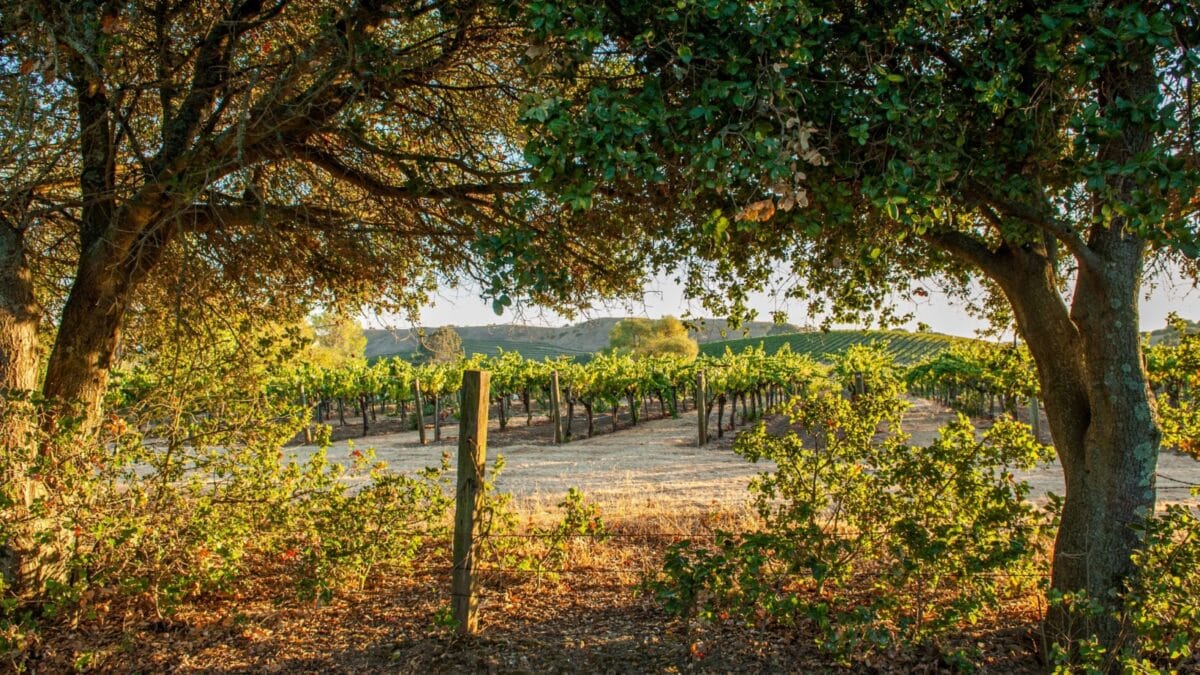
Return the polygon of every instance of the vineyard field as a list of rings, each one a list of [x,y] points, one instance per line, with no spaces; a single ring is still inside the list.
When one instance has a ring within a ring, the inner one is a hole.
[[[551,344],[502,338],[466,338],[462,340],[464,354],[468,356],[480,354],[492,357],[497,356],[502,352],[516,352],[528,359],[539,360],[564,356],[570,356],[580,361],[586,361],[591,357],[591,353],[584,351],[567,348]],[[372,360],[394,356],[409,358],[412,352],[394,352],[392,353],[381,353],[372,357]]]
[[[889,342],[889,350],[900,364],[911,364],[927,357],[933,356],[955,344],[969,339],[934,333],[914,333],[903,331],[877,331],[836,330],[825,332],[816,331],[784,334],[755,338],[744,338],[701,344],[701,353],[718,357],[728,348],[736,354],[761,344],[769,355],[775,353],[786,343],[794,353],[807,355],[819,361],[827,361],[826,355],[839,353],[851,346],[885,341]]]

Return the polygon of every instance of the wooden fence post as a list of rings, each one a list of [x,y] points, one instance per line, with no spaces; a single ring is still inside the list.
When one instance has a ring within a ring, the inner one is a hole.
[[[309,406],[304,384],[303,381],[300,385],[300,393],[302,406],[308,414],[303,431],[304,441],[307,445],[312,442],[311,408]]]
[[[459,634],[475,634],[478,626],[476,584],[473,576],[476,554],[476,517],[482,505],[487,436],[490,373],[486,371],[470,370],[464,372],[461,394],[460,426],[458,443],[457,482],[453,544],[452,611]]]
[[[559,375],[557,369],[550,372],[550,415],[554,428],[554,440],[555,444],[563,444],[563,426],[561,416],[561,393],[559,381]]]
[[[435,442],[441,440],[441,410],[440,406],[441,400],[441,395],[439,394],[434,396],[433,403],[434,407],[433,411],[434,435]]]
[[[698,415],[698,444],[701,448],[706,444],[708,439],[707,422],[707,393],[706,376],[703,370],[697,370],[696,395],[696,407]]]
[[[413,388],[414,390],[416,422],[420,442],[422,445],[426,444],[426,435],[424,426],[423,401],[422,393],[420,387],[419,380],[414,379]]]
[[[1040,435],[1040,419],[1038,398],[1035,396],[1031,396],[1029,400],[1030,410],[1030,417],[1033,436],[1039,443],[1041,442]]]

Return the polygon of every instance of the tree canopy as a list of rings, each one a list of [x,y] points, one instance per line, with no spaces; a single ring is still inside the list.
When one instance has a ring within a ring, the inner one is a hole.
[[[516,64],[525,47],[513,23],[484,2],[342,2],[334,0],[262,0],[47,4],[12,1],[4,4],[0,45],[0,177],[0,310],[0,332],[7,347],[3,387],[30,391],[38,386],[40,353],[32,336],[39,328],[55,343],[48,353],[42,390],[48,399],[83,404],[93,419],[121,334],[137,328],[140,312],[220,312],[223,303],[234,303],[255,315],[299,316],[316,302],[351,309],[366,302],[391,310],[415,310],[436,283],[473,277],[501,310],[521,297],[574,309],[599,296],[635,292],[640,274],[635,251],[596,253],[609,225],[625,218],[618,199],[601,200],[594,215],[580,215],[530,189],[529,174],[518,150],[517,106],[534,85]],[[561,264],[543,267],[536,262],[550,257]]]
[[[590,213],[578,213],[535,189],[519,148],[518,106],[535,85],[517,63],[527,46],[515,21],[483,0],[206,0],[52,3],[5,0],[0,10],[0,393],[19,401],[40,403],[41,413],[0,415],[0,444],[28,447],[32,427],[90,435],[101,421],[103,401],[122,344],[165,325],[203,325],[232,315],[290,325],[318,305],[350,312],[367,303],[386,310],[415,311],[436,284],[475,280],[499,311],[523,299],[571,311],[599,297],[638,291],[643,251],[602,248],[633,212],[620,194],[601,196]],[[16,586],[33,590],[63,570],[35,569],[51,557],[29,547],[52,537],[31,531],[21,541]],[[6,496],[28,504],[46,494],[38,472],[17,465]],[[39,444],[29,461],[64,465],[52,444]],[[637,217],[652,222],[660,211],[637,207]]]
[[[427,361],[433,363],[449,363],[461,358],[464,354],[462,339],[453,326],[442,326],[437,329],[427,336],[422,337],[420,342],[422,357]]]
[[[324,368],[336,368],[352,362],[364,360],[367,339],[360,323],[353,318],[343,314],[324,312],[310,318],[312,341],[304,355],[305,361]]]
[[[526,19],[539,49],[529,66],[563,82],[556,94],[529,101],[525,118],[532,136],[525,153],[545,183],[578,202],[578,192],[631,183],[638,194],[677,194],[685,215],[653,235],[671,242],[664,257],[682,269],[689,294],[717,307],[740,308],[751,290],[771,285],[830,310],[834,320],[890,313],[888,292],[907,293],[913,278],[934,277],[962,290],[976,279],[1007,305],[1037,364],[1051,429],[1068,484],[1054,567],[1054,587],[1111,599],[1129,572],[1145,515],[1153,510],[1159,436],[1139,346],[1137,297],[1149,265],[1173,264],[1195,280],[1200,242],[1198,219],[1200,22],[1191,3],[825,2],[699,0],[664,3],[543,2],[530,4]],[[1084,627],[1056,624],[1056,630],[1095,630],[1108,645],[1121,633],[1111,612]]]
[[[787,260],[798,283],[789,290],[835,310],[887,311],[878,289],[907,289],[911,277],[961,269],[959,256],[1004,242],[1036,245],[1051,239],[1056,251],[1085,258],[1089,232],[1123,216],[1153,248],[1193,271],[1200,246],[1195,225],[1196,137],[1192,82],[1196,69],[1195,22],[1184,4],[1165,4],[1159,8],[1062,2],[1031,9],[1017,3],[919,4],[756,2],[682,3],[537,3],[529,18],[536,38],[546,42],[532,67],[599,81],[582,92],[569,88],[531,103],[525,119],[536,134],[525,150],[545,180],[579,189],[619,180],[670,187],[684,203],[705,205],[703,219],[686,223],[689,239],[679,244],[742,281],[778,280],[777,260]],[[1127,121],[1145,128],[1144,149],[1125,161],[1112,157]],[[1096,85],[1120,72],[1137,91],[1105,91]],[[1123,184],[1134,179],[1146,187],[1116,209]],[[719,290],[743,299],[747,286]],[[703,282],[691,291],[706,296]]]
[[[696,341],[689,336],[686,326],[677,317],[667,316],[657,320],[642,318],[631,318],[623,319],[614,325],[610,332],[609,341],[609,349],[617,353],[645,356],[670,354],[690,359],[695,358],[699,352],[699,347]]]

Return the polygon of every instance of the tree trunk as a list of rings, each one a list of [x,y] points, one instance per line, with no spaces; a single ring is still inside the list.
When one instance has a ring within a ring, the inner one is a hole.
[[[1066,482],[1061,522],[1055,543],[1051,587],[1060,592],[1084,591],[1105,609],[1096,616],[1071,616],[1063,607],[1052,607],[1045,621],[1046,643],[1072,644],[1093,634],[1114,653],[1124,637],[1118,593],[1134,569],[1131,557],[1140,544],[1143,523],[1154,512],[1156,470],[1160,437],[1141,354],[1137,304],[1141,278],[1144,243],[1106,230],[1092,239],[1104,265],[1081,270],[1069,314],[1058,292],[1052,265],[1045,256],[1014,251],[1012,273],[998,277],[1037,365],[1048,424]]]
[[[587,437],[590,438],[594,435],[593,412],[593,407],[590,401],[584,401],[583,403],[587,418]]]
[[[48,362],[43,392],[47,401],[57,409],[51,419],[64,414],[78,417],[81,435],[85,437],[95,430],[101,416],[101,406],[106,389],[109,372],[119,345],[124,315],[129,305],[131,288],[109,270],[96,270],[102,263],[92,261],[90,256],[85,256],[80,263],[76,278],[62,312],[55,343]]]
[[[36,390],[39,371],[39,352],[37,334],[40,312],[35,300],[31,272],[26,263],[23,232],[0,219],[0,448],[4,453],[0,460],[4,497],[11,505],[6,515],[10,518],[8,537],[0,551],[0,573],[18,597],[29,599],[39,594],[49,580],[64,581],[66,577],[65,541],[56,535],[55,518],[34,516],[49,494],[45,482],[33,477],[41,473],[35,467],[40,449],[36,411],[29,397]]]
[[[85,244],[71,289],[62,310],[54,346],[50,354],[42,390],[47,406],[42,425],[44,432],[53,435],[65,432],[61,420],[72,418],[73,443],[41,443],[38,459],[58,466],[77,460],[73,457],[45,456],[54,448],[85,449],[91,444],[102,417],[102,405],[110,372],[119,346],[124,318],[137,283],[155,262],[167,233],[164,228],[135,252],[126,255],[110,240],[103,238],[91,240],[85,235]],[[51,575],[64,579],[66,552],[73,544],[73,535],[59,524],[56,531],[50,522],[55,517],[51,512],[38,525],[42,549],[38,565],[51,567]],[[44,488],[26,489],[26,498],[37,499],[45,495]],[[137,226],[131,219],[128,225]]]

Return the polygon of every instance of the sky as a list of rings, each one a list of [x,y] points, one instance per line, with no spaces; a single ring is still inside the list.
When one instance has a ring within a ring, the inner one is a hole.
[[[497,316],[492,310],[490,301],[482,299],[477,288],[470,286],[455,288],[443,287],[422,311],[420,324],[429,327],[448,325],[465,326],[515,323],[528,325],[559,326],[590,318],[612,316],[632,316],[659,318],[665,315],[683,316],[690,310],[679,286],[664,276],[653,280],[646,286],[643,302],[628,304],[617,303],[595,309],[571,321],[553,312],[532,308],[520,309],[515,313],[508,309],[503,316]],[[915,318],[900,328],[915,330],[919,321],[928,324],[934,332],[971,337],[985,325],[939,291],[929,288],[929,298],[899,300],[896,305],[902,313],[912,312]],[[1154,287],[1144,287],[1141,303],[1141,330],[1146,331],[1164,327],[1168,313],[1175,311],[1186,319],[1200,320],[1200,291],[1185,282],[1168,278],[1160,280]],[[758,320],[769,321],[771,312],[779,308],[786,312],[790,323],[802,326],[819,324],[820,317],[810,318],[802,305],[795,301],[788,305],[782,305],[764,293],[753,296],[751,306],[759,312]],[[403,318],[385,317],[366,317],[367,328],[403,328],[409,325]],[[709,316],[694,302],[690,308],[696,317]],[[847,325],[836,327],[859,328],[864,326]]]

